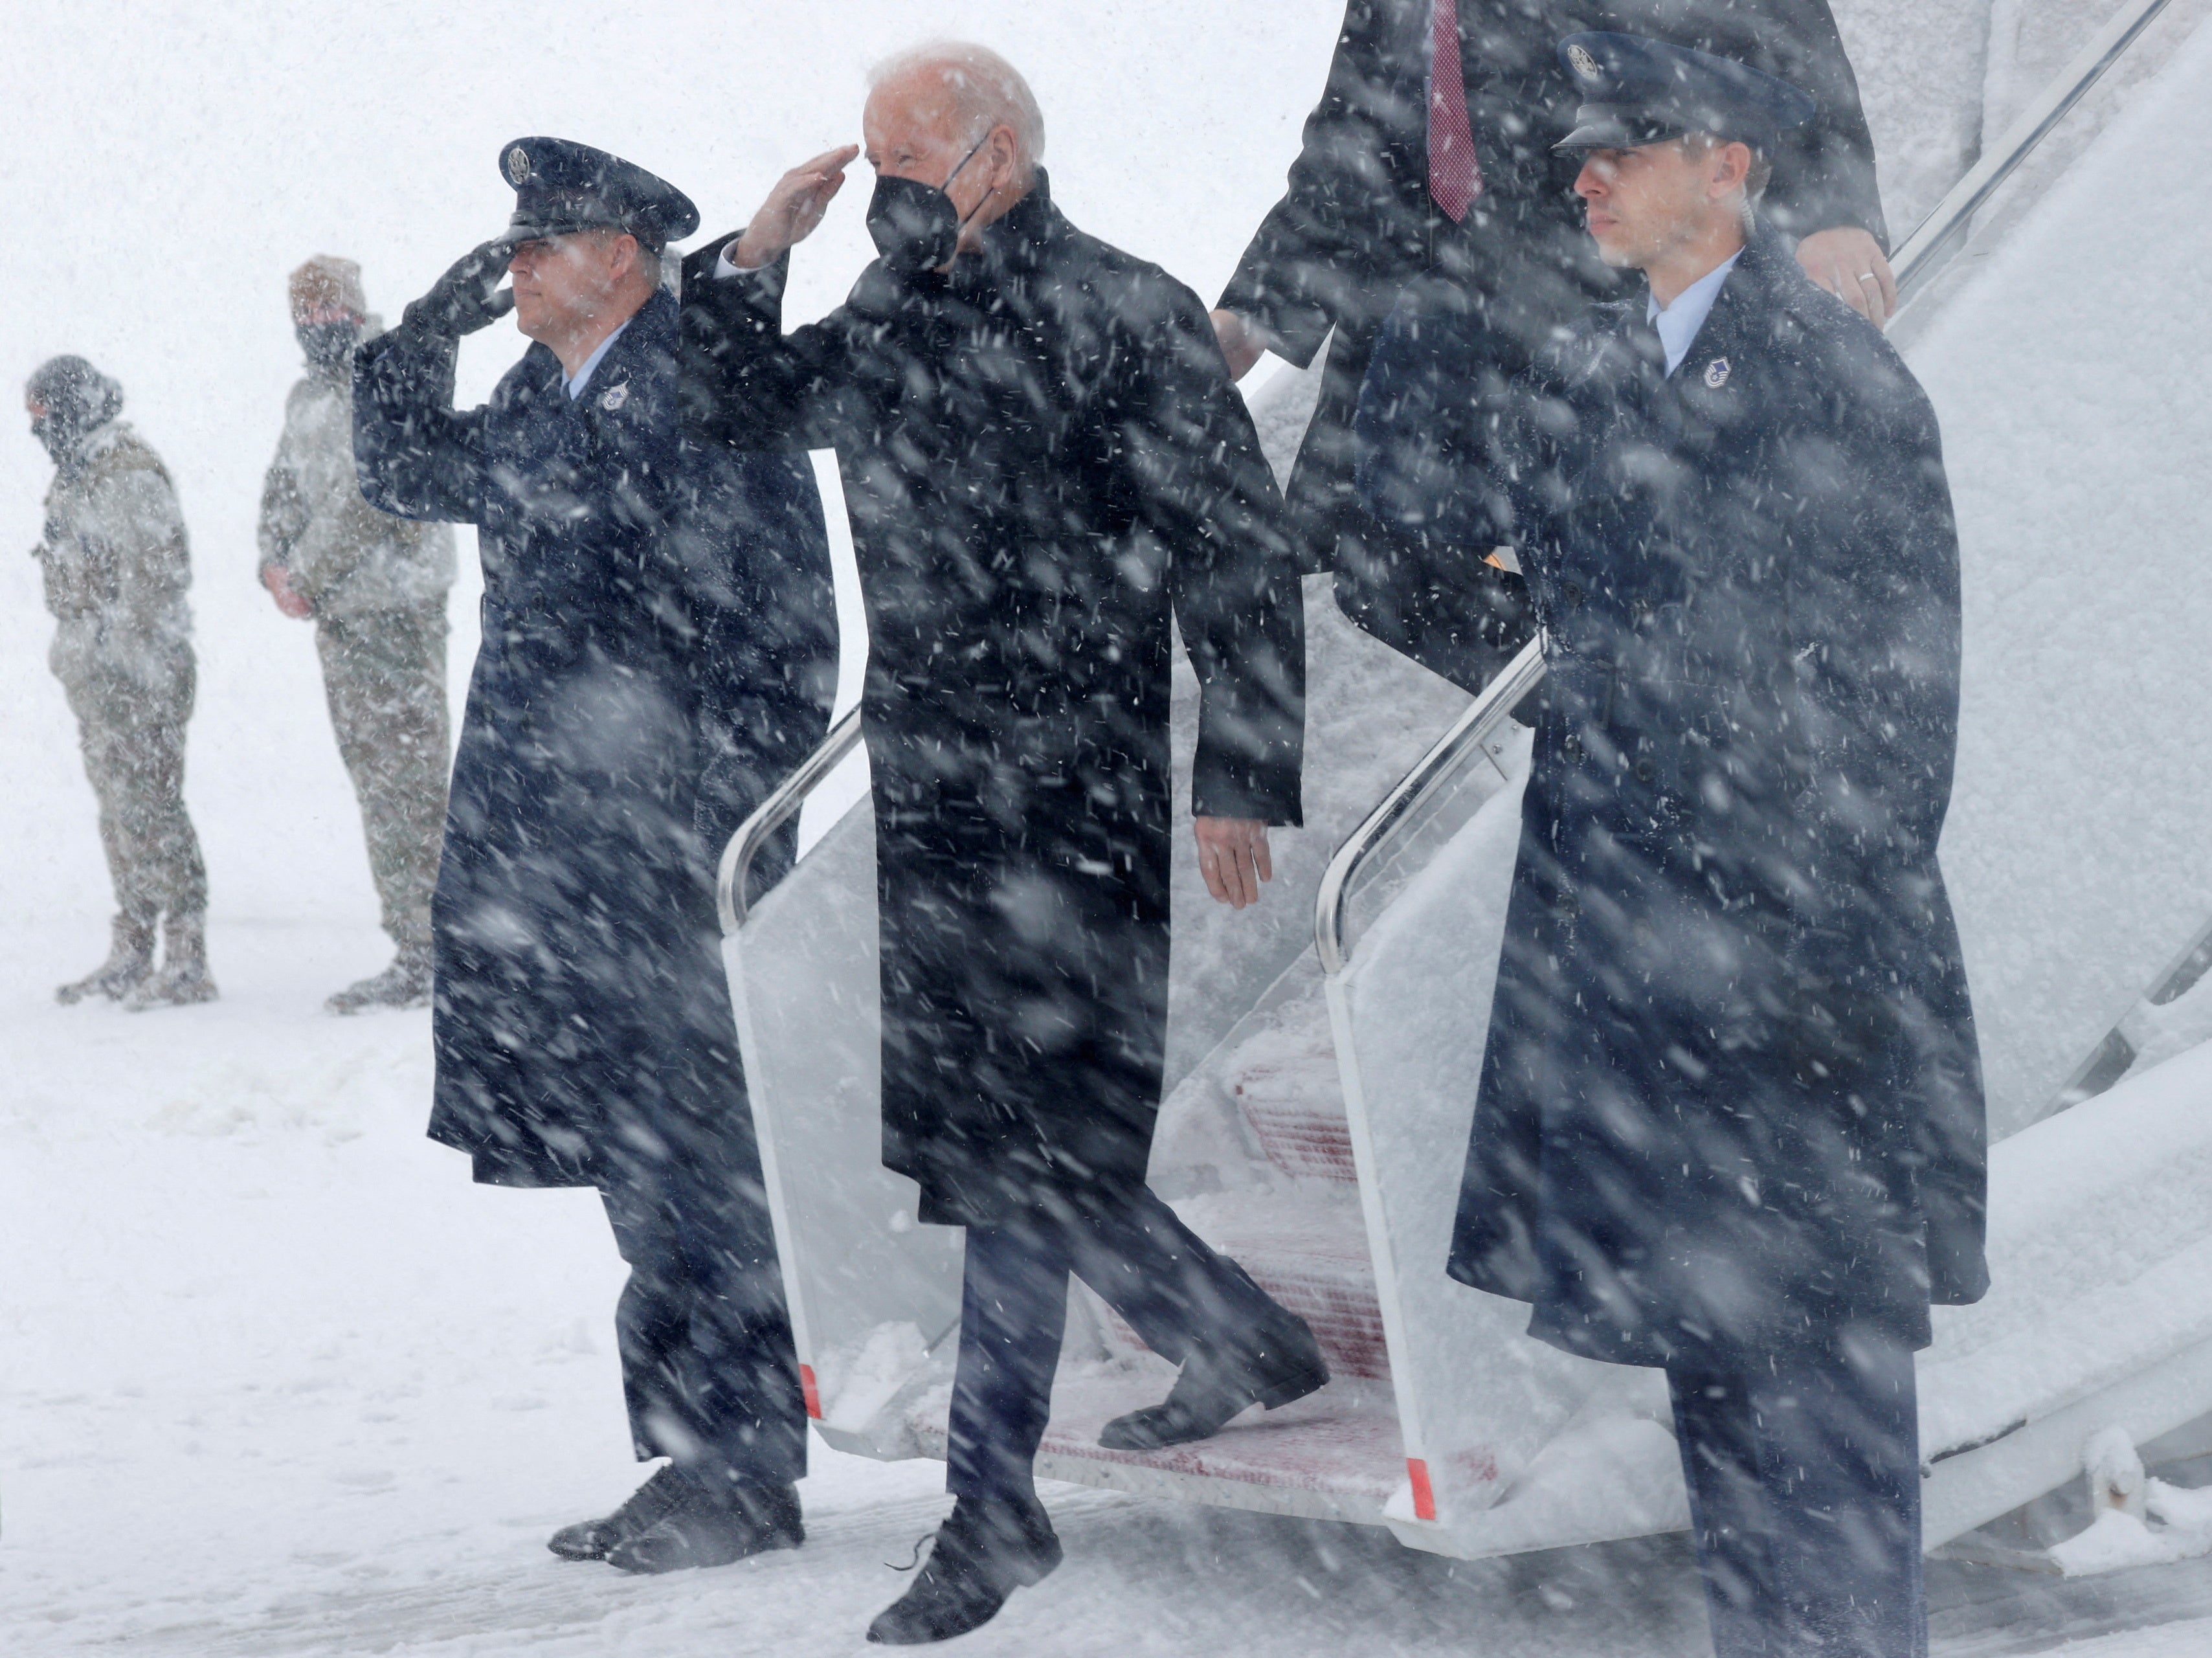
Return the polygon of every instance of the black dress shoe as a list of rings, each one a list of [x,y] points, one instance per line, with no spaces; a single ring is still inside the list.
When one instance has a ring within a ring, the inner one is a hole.
[[[572,1560],[599,1560],[606,1558],[611,1550],[623,1540],[648,1529],[690,1497],[687,1480],[672,1464],[657,1470],[614,1514],[598,1519],[575,1523],[556,1532],[548,1541],[549,1549],[562,1558]]]
[[[773,1550],[794,1550],[807,1540],[807,1529],[799,1518],[799,1488],[794,1485],[724,1485],[714,1491],[692,1485],[692,1498],[639,1532],[632,1532],[606,1552],[606,1563],[626,1571],[685,1571],[699,1565],[723,1565]]]
[[[866,1634],[871,1643],[925,1644],[950,1639],[977,1629],[994,1618],[1015,1588],[1034,1586],[1057,1567],[1062,1558],[1062,1548],[1041,1504],[961,1497],[934,1537],[929,1554],[906,1594],[876,1618]]]
[[[1168,1397],[1162,1404],[1126,1414],[1106,1424],[1098,1442],[1103,1448],[1127,1451],[1151,1451],[1212,1437],[1243,1410],[1256,1403],[1271,1410],[1317,1390],[1329,1381],[1329,1370],[1305,1321],[1286,1312],[1255,1339],[1234,1349],[1195,1346],[1189,1353]]]
[[[768,1487],[722,1484],[710,1487],[694,1481],[690,1499],[668,1512],[653,1524],[616,1542],[605,1556],[610,1564],[635,1574],[653,1574],[725,1564],[765,1552],[799,1546],[805,1540],[799,1496],[793,1485]]]

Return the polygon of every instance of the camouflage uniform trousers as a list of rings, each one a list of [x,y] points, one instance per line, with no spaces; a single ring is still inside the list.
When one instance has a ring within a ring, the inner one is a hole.
[[[186,728],[195,702],[196,666],[189,648],[181,648],[167,662],[156,683],[94,664],[59,674],[69,705],[78,723],[82,753],[98,805],[100,832],[119,911],[134,926],[149,929],[164,915],[197,918],[207,907],[207,879],[200,846],[182,797]]]
[[[384,928],[399,948],[428,950],[431,936],[430,908],[438,872],[449,768],[449,723],[446,678],[447,616],[443,597],[422,606],[317,619],[317,643],[333,728],[362,809],[371,871],[380,903]]]

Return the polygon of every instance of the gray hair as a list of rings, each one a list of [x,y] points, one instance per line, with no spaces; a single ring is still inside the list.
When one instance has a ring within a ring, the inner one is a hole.
[[[1045,146],[1045,124],[1036,98],[1024,76],[1000,54],[979,45],[953,40],[933,40],[912,46],[879,62],[868,72],[867,82],[871,90],[912,74],[932,72],[950,94],[963,119],[965,142],[977,143],[1002,124],[1013,132],[1020,162],[1025,169],[1042,161]]]

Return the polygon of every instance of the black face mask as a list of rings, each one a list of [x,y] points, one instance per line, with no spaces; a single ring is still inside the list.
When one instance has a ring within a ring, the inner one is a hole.
[[[867,213],[868,229],[886,267],[904,276],[949,265],[957,252],[960,235],[982,203],[963,218],[944,186],[930,186],[915,179],[879,175]],[[988,133],[948,175],[945,185],[949,186],[988,141]]]
[[[356,343],[359,328],[350,319],[331,322],[304,322],[295,325],[295,335],[309,366],[318,367],[331,367],[343,362]]]

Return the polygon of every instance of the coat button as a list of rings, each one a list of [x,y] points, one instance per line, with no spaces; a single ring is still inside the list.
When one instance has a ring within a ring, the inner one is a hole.
[[[1578,583],[1570,580],[1565,586],[1564,592],[1567,603],[1571,605],[1578,605],[1583,602],[1583,590]]]
[[[1639,782],[1650,783],[1656,774],[1656,767],[1649,756],[1638,759],[1634,766],[1634,774]]]

